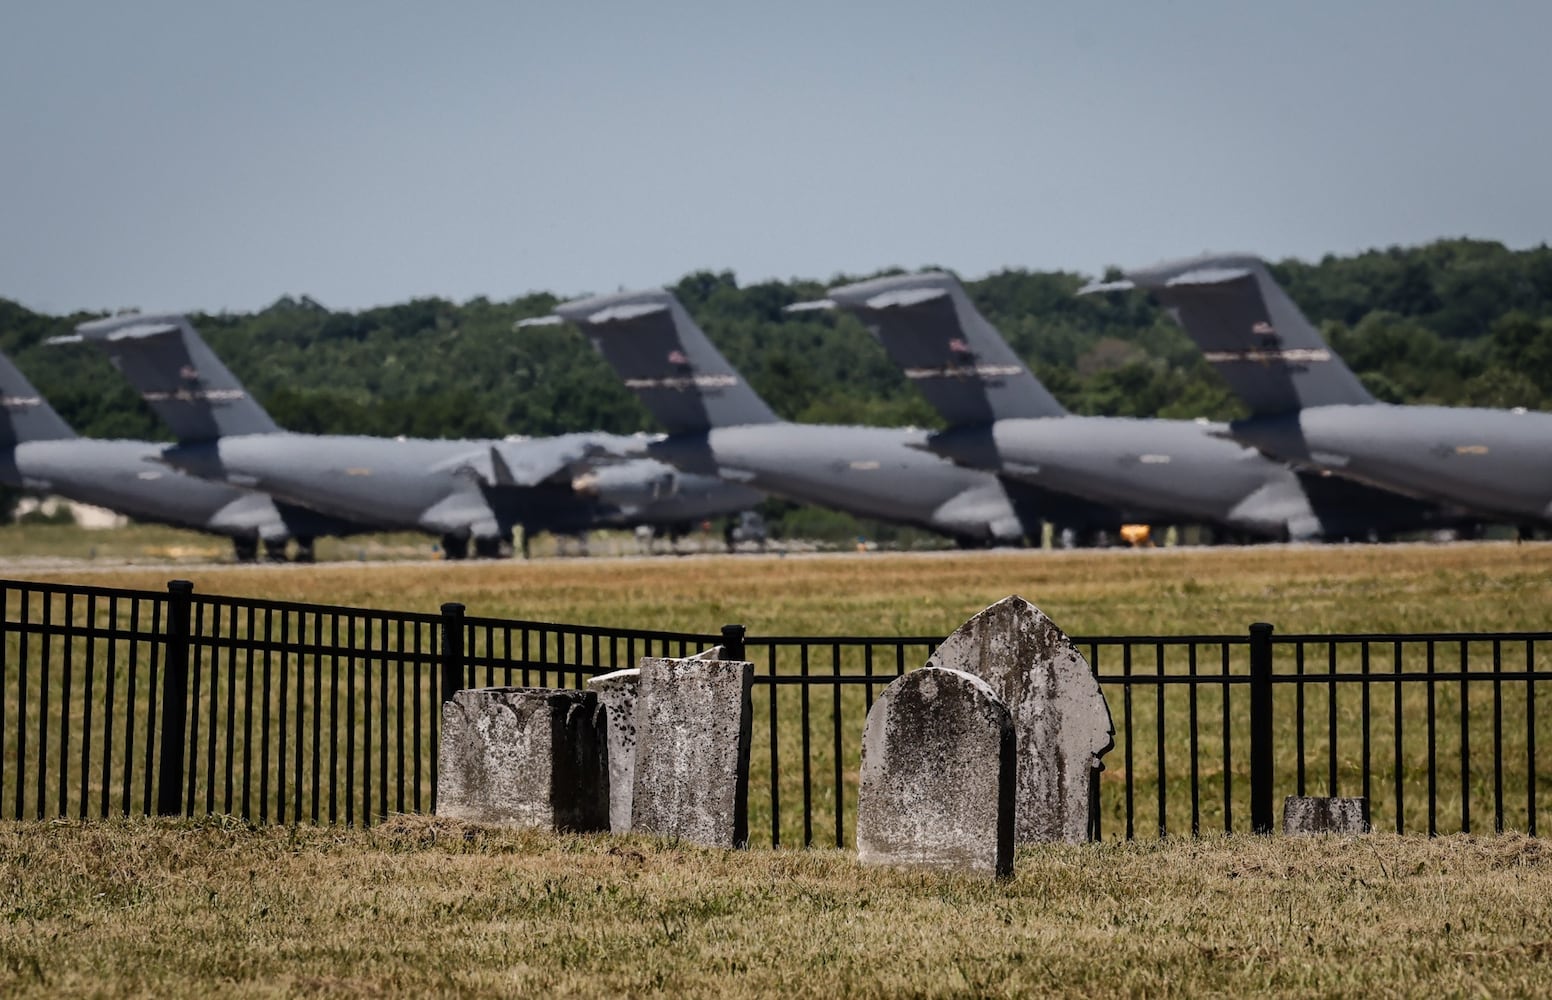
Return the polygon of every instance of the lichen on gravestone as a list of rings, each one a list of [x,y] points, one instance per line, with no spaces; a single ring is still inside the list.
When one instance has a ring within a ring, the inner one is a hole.
[[[632,831],[670,837],[710,846],[736,848],[747,846],[749,761],[752,726],[752,662],[721,660],[704,653],[688,658],[642,657],[635,715],[637,741],[631,824]]]
[[[1006,877],[1012,874],[1014,823],[1015,736],[1010,712],[984,680],[960,670],[929,667],[903,675],[885,687],[868,713],[863,740],[857,816],[857,849],[862,863],[923,866]]]
[[[459,690],[442,708],[438,763],[437,816],[474,822],[584,832],[608,830],[608,767],[605,711],[593,692],[534,688],[496,687]]]
[[[609,796],[610,830],[615,833],[626,833],[631,831],[631,815],[635,778],[637,735],[635,717],[641,672],[637,667],[594,676],[587,681],[587,688],[596,693],[607,714],[607,736],[609,759]]]

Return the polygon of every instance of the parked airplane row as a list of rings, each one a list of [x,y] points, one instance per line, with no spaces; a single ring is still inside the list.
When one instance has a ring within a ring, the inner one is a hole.
[[[781,496],[928,527],[961,539],[1003,541],[1029,536],[1041,520],[1072,528],[1111,530],[1126,522],[1209,525],[1235,534],[1274,539],[1373,539],[1440,527],[1470,534],[1491,520],[1530,530],[1552,522],[1552,464],[1546,461],[1552,414],[1470,408],[1394,406],[1376,402],[1254,256],[1222,254],[1166,263],[1083,289],[1084,294],[1142,289],[1158,297],[1250,408],[1253,417],[1232,423],[1078,416],[1065,412],[970,301],[955,277],[935,272],[884,278],[830,289],[827,298],[789,309],[842,309],[855,313],[945,420],[944,432],[795,425],[780,422],[718,352],[671,294],[660,290],[583,299],[561,305],[553,316],[519,323],[570,322],[576,324],[668,431],[647,452],[682,469],[714,474]]]
[[[516,532],[578,532],[601,526],[675,526],[746,510],[766,494],[937,531],[969,546],[1039,539],[1046,523],[1086,536],[1134,523],[1208,526],[1233,535],[1278,539],[1378,538],[1427,528],[1473,529],[1488,520],[1533,527],[1552,519],[1552,470],[1544,460],[1552,414],[1378,404],[1253,256],[1217,256],[1163,264],[1085,288],[1084,294],[1144,289],[1168,307],[1253,413],[1236,423],[1080,416],[1067,413],[973,305],[955,277],[934,271],[834,287],[825,299],[790,309],[840,309],[855,313],[943,418],[946,430],[808,425],[782,421],[726,361],[678,301],[663,289],[566,302],[554,314],[517,324],[573,323],[663,426],[657,437],[584,433],[541,439],[462,441],[295,434],[277,427],[182,315],[130,315],[81,324],[72,338],[102,348],[174,434],[177,444],[78,439],[9,361],[0,356],[0,481],[232,538],[238,559],[281,556],[292,539],[305,560],[317,536],[411,528],[439,536],[449,558],[496,555]]]
[[[605,526],[655,525],[669,530],[749,508],[763,497],[750,489],[710,477],[687,475],[640,453],[641,442],[631,436],[580,433],[547,439],[438,440],[288,433],[277,426],[181,315],[131,315],[85,323],[63,341],[85,341],[100,346],[172,431],[178,443],[82,439],[73,432],[6,357],[0,356],[0,482],[114,509],[132,517],[227,536],[239,561],[256,559],[261,544],[270,559],[282,558],[293,539],[298,560],[311,560],[315,538],[384,530],[419,530],[439,537],[446,557],[495,556],[521,527],[524,545],[536,531],[574,533]]]

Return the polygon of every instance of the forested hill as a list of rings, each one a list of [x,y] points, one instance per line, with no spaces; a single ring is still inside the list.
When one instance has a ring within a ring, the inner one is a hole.
[[[300,431],[449,436],[537,435],[584,429],[652,430],[652,422],[576,330],[566,326],[512,329],[516,320],[549,312],[556,298],[540,293],[508,302],[423,300],[356,313],[334,312],[307,298],[284,297],[258,314],[196,315],[193,322],[283,427]],[[1492,242],[1449,240],[1425,246],[1274,265],[1273,272],[1377,395],[1389,401],[1552,408],[1552,248],[1512,251]],[[1236,404],[1181,331],[1141,294],[1075,297],[1086,277],[1074,274],[1008,271],[968,284],[972,298],[1064,403],[1078,413],[1222,418],[1237,414]],[[673,288],[710,336],[779,414],[799,421],[934,425],[937,420],[853,317],[782,311],[790,303],[822,296],[826,283],[808,280],[739,287],[732,273],[697,272]],[[91,316],[47,317],[0,298],[0,345],[81,434],[104,437],[166,437],[148,410],[102,357],[85,346],[44,346],[44,340]]]

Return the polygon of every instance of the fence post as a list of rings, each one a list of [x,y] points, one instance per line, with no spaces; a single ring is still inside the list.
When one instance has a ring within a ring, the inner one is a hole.
[[[721,660],[741,661],[745,659],[745,626],[738,624],[724,624],[721,629]]]
[[[161,816],[179,816],[184,811],[182,798],[185,776],[185,745],[186,737],[191,610],[193,583],[187,580],[173,580],[168,583],[168,614],[162,680],[157,805],[157,814]]]
[[[1273,624],[1253,623],[1250,627],[1250,802],[1252,831],[1257,834],[1271,834],[1274,826],[1272,777],[1273,765],[1273,712],[1272,679],[1273,656],[1272,645]]]
[[[441,653],[440,698],[443,705],[451,700],[456,693],[463,688],[465,671],[463,642],[465,604],[449,602],[441,605],[442,620],[441,625]]]

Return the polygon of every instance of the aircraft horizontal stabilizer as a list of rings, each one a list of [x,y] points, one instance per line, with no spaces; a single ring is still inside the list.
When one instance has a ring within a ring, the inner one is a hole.
[[[1245,268],[1225,267],[1207,267],[1181,273],[1170,278],[1166,283],[1166,287],[1177,287],[1222,284],[1251,276],[1252,272]]]
[[[1128,279],[1120,279],[1111,281],[1094,281],[1081,287],[1076,294],[1081,295],[1133,290],[1137,287],[1134,282]]]
[[[836,304],[833,299],[826,298],[812,301],[794,303],[785,307],[784,312],[793,313],[809,311],[815,311],[832,310],[836,308]]]
[[[893,308],[906,308],[935,300],[949,298],[948,290],[941,287],[927,287],[925,288],[906,288],[881,293],[868,298],[865,303],[867,308],[878,310]]]
[[[616,322],[624,322],[658,314],[667,314],[669,310],[666,302],[647,302],[643,303],[628,303],[607,307],[586,316],[584,322],[594,325]]]
[[[542,316],[527,318],[516,321],[513,325],[513,330],[529,327],[562,325],[565,321],[563,317],[555,314],[550,314]]]
[[[137,321],[138,317],[110,317],[105,319],[79,324],[76,328],[80,339],[98,339],[110,341],[130,340],[177,334],[181,329],[180,325],[163,317],[145,317],[143,321]]]

